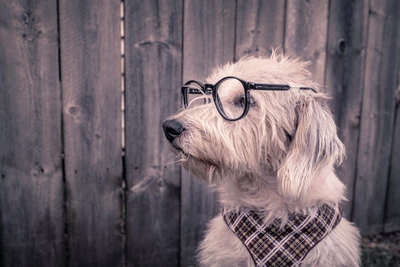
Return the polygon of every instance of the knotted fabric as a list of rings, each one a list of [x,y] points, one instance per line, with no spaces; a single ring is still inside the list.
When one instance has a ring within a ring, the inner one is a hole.
[[[286,224],[281,227],[281,220],[277,219],[267,225],[264,224],[264,214],[254,211],[243,211],[238,213],[234,211],[227,211],[223,210],[223,217],[227,225],[246,247],[250,253],[257,267],[272,266],[300,266],[302,261],[312,248],[333,230],[339,223],[342,217],[341,208],[337,205],[330,206],[324,203],[313,216],[300,213],[294,213],[290,214]]]

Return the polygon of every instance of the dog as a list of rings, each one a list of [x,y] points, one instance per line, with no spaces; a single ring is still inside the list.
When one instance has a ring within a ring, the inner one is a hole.
[[[345,187],[335,174],[334,167],[342,163],[345,157],[345,149],[338,137],[335,122],[327,104],[328,96],[312,81],[310,73],[307,69],[309,63],[274,52],[270,57],[245,57],[236,62],[217,67],[206,80],[207,84],[191,80],[181,88],[185,107],[163,121],[164,132],[179,163],[190,173],[203,180],[218,191],[223,212],[210,221],[205,237],[200,244],[197,257],[201,266],[332,266],[351,267],[360,265],[360,231],[341,215],[340,205],[345,199]]]

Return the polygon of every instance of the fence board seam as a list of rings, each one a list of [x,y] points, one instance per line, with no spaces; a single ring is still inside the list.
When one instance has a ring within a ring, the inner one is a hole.
[[[283,6],[284,10],[283,27],[282,44],[282,49],[281,49],[284,54],[286,54],[285,43],[286,37],[285,39],[286,33],[286,28],[287,12],[287,0],[285,0],[284,3],[284,8]]]
[[[125,148],[126,124],[126,116],[125,112],[126,102],[125,92],[126,88],[126,61],[124,60],[125,64],[123,65],[123,69],[121,69],[121,77],[122,75],[121,84],[121,92],[123,99],[122,98],[123,103],[121,103],[124,108],[121,112],[122,112],[122,125],[121,123],[122,139],[123,143],[121,147],[122,175],[121,201],[122,201],[121,206],[122,210],[121,213],[122,227],[121,232],[123,240],[122,242],[123,248],[123,258],[122,263],[124,267],[128,266],[127,247],[127,195],[128,191],[127,187],[126,166]],[[123,29],[120,29],[121,40],[121,44],[124,48],[123,52],[121,48],[121,61],[123,57],[125,59],[125,4],[124,0],[121,0],[121,20],[120,27]]]
[[[237,43],[237,27],[238,9],[238,0],[236,0],[235,3],[236,7],[235,5],[234,17],[235,15],[234,24],[234,35],[233,52],[233,60],[234,62],[238,60],[237,56],[236,58],[237,52],[237,47],[236,49]]]
[[[68,222],[68,206],[67,208],[68,198],[66,182],[66,178],[65,153],[64,155],[65,147],[64,124],[64,118],[63,105],[60,106],[61,132],[61,169],[62,173],[63,195],[63,212],[64,234],[64,244],[65,252],[64,259],[65,257],[64,266],[69,267],[70,256],[69,251],[69,245]],[[57,21],[58,43],[58,67],[59,71],[60,91],[60,100],[63,104],[63,93],[62,74],[62,70],[61,47],[61,42],[60,19],[60,9],[59,0],[57,0]]]
[[[350,221],[354,221],[355,198],[357,184],[358,170],[357,166],[358,166],[359,157],[359,153],[361,137],[361,125],[363,114],[364,91],[364,86],[365,74],[367,54],[367,50],[366,50],[366,54],[363,61],[363,65],[364,71],[363,76],[361,80],[362,86],[362,90],[360,98],[360,105],[359,132],[360,132],[357,139],[356,158],[355,163],[355,168],[353,184],[353,189],[352,196],[353,196],[351,208],[351,214],[349,214]],[[370,22],[369,17],[370,4],[370,0],[368,0],[368,17],[366,20],[367,25],[367,29],[364,44],[365,42],[365,46],[364,49],[367,49],[368,42],[369,38],[369,26]]]
[[[325,52],[326,56],[324,70],[324,81],[322,85],[325,90],[329,92],[331,92],[332,88],[328,88],[326,87],[327,75],[328,64],[329,60],[328,61],[329,55],[329,49],[330,31],[330,26],[331,8],[332,2],[333,1],[329,0],[328,7],[327,26],[327,30],[325,48]]]
[[[179,173],[180,177],[179,180],[181,186],[180,189],[179,213],[179,229],[178,227],[179,233],[179,259],[178,266],[182,267],[182,258],[184,257],[182,247],[183,243],[182,240],[183,240],[182,236],[183,228],[183,207],[182,202],[184,193],[184,189],[182,185],[183,175],[184,169],[181,167],[179,167]],[[184,78],[184,59],[185,53],[184,55],[185,41],[185,8],[186,0],[182,0],[182,11],[181,26],[182,24],[181,33],[181,43],[182,41],[181,50],[181,75],[180,80],[181,78],[181,84],[185,83]]]
[[[183,218],[182,220],[183,214],[183,207],[182,203],[184,191],[182,184],[183,174],[183,169],[180,165],[179,168],[179,172],[178,170],[179,175],[180,193],[179,209],[178,214],[179,212],[179,217],[178,221],[179,225],[178,227],[179,243],[178,247],[179,253],[178,266],[181,267],[182,265],[182,256],[183,258],[182,251],[182,234]],[[186,0],[181,0],[182,2],[182,6],[181,15],[182,13],[181,22],[181,51],[180,49],[181,57],[181,66],[180,73],[181,71],[180,77],[181,83],[182,85],[186,82],[183,80],[184,76],[184,55],[185,39],[184,35],[185,27],[185,6]]]
[[[356,153],[355,168],[353,183],[353,189],[352,196],[353,196],[351,208],[351,214],[349,214],[349,218],[353,221],[354,221],[355,198],[357,184],[358,170],[359,153],[361,137],[361,125],[363,113],[364,91],[364,86],[366,69],[367,51],[367,47],[369,39],[369,26],[370,22],[369,17],[369,13],[371,2],[371,0],[367,0],[368,4],[368,17],[366,20],[367,25],[366,26],[366,31],[365,42],[364,40],[365,47],[364,47],[366,55],[364,56],[363,63],[364,72],[363,70],[363,76],[361,80],[362,86],[361,84],[362,91],[361,89],[360,103],[359,134],[357,140],[357,147],[355,153]]]
[[[123,265],[124,267],[128,266],[127,247],[127,221],[126,223],[127,215],[127,192],[128,190],[126,184],[127,186],[126,175],[126,158],[124,154],[122,157],[122,186],[122,195],[121,193],[122,201],[122,210],[121,215],[122,213],[122,229],[123,243],[122,241],[123,247]],[[124,133],[125,135],[125,130]]]
[[[327,88],[325,87],[326,75],[327,71],[328,53],[329,32],[330,22],[330,8],[331,0],[329,0],[327,5],[327,20],[326,27],[325,46],[325,60],[324,67],[323,80],[323,84],[320,85],[322,89],[323,87],[327,92]]]

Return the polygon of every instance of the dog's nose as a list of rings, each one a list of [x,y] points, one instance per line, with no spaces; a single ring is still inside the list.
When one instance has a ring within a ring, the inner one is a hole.
[[[167,120],[163,122],[162,126],[167,139],[172,143],[174,139],[182,133],[185,129],[181,123],[177,120],[173,120]]]

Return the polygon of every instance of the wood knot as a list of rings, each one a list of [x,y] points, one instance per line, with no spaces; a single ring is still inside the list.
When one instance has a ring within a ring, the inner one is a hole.
[[[157,182],[157,183],[159,187],[164,187],[164,182],[163,178],[159,178]]]
[[[36,162],[32,168],[30,172],[32,176],[37,177],[43,176],[45,172],[44,168],[38,163]]]
[[[340,55],[344,55],[346,51],[347,45],[347,43],[345,39],[344,38],[340,38],[338,41],[337,46],[337,50]]]
[[[33,42],[42,35],[42,33],[39,29],[39,31],[34,31],[26,33],[23,33],[22,36],[23,39],[28,42]]]
[[[34,24],[36,24],[37,20],[35,16],[30,12],[25,12],[21,14],[21,18],[20,18],[24,26],[24,32],[22,33],[22,37],[25,41],[29,42],[33,42],[42,35],[42,31],[37,29]]]
[[[65,114],[66,115],[75,121],[75,123],[81,124],[87,121],[87,115],[85,112],[84,106],[77,105],[74,103],[69,103],[65,106],[64,110]]]
[[[361,113],[362,112],[358,111],[352,116],[350,116],[350,124],[352,128],[359,128],[360,124],[361,117]]]
[[[75,116],[79,113],[78,108],[75,106],[73,106],[69,108],[69,113],[70,115]]]
[[[23,24],[34,24],[36,21],[36,17],[30,12],[23,12],[20,17]]]

